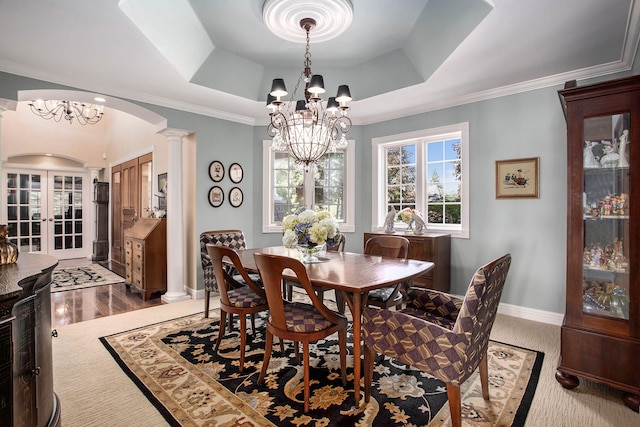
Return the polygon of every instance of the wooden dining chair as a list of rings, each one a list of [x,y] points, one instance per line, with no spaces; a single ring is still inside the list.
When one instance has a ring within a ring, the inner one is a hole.
[[[246,314],[251,315],[252,330],[255,335],[255,314],[269,309],[264,290],[253,281],[243,267],[235,250],[228,247],[209,244],[206,245],[220,294],[220,322],[218,338],[215,347],[217,353],[224,334],[227,314],[238,314],[240,319],[240,353],[239,370],[243,371],[247,335],[246,320]],[[233,266],[237,274],[231,275],[225,267],[224,257]],[[235,279],[238,275],[242,278],[242,282]]]
[[[329,309],[319,298],[315,293],[304,265],[296,259],[283,256],[255,253],[254,257],[263,282],[269,308],[269,314],[266,324],[265,350],[263,364],[258,381],[259,385],[263,382],[268,368],[274,336],[294,341],[296,357],[299,358],[298,343],[302,343],[303,351],[304,379],[304,413],[309,411],[310,389],[309,343],[328,337],[338,331],[341,372],[343,384],[346,385],[346,359],[347,319],[340,314]],[[285,268],[293,271],[300,285],[304,289],[311,301],[311,304],[287,301],[283,299],[281,284]]]
[[[483,398],[489,400],[488,381],[488,347],[490,333],[495,320],[499,302],[511,262],[511,254],[507,254],[479,268],[474,275],[463,298],[424,288],[411,288],[407,307],[399,311],[370,307],[366,307],[363,312],[362,331],[364,339],[364,380],[365,402],[370,401],[375,353],[379,353],[432,375],[445,383],[453,427],[460,427],[462,414],[460,386],[479,367]]]
[[[327,241],[326,248],[327,251],[338,252],[344,252],[346,241],[345,235],[340,233],[336,236],[335,240],[331,244]],[[299,286],[296,282],[288,281],[284,281],[285,295],[286,299],[291,301],[293,297],[293,287]],[[320,300],[324,302],[324,296],[325,288],[318,286],[314,286],[314,289]],[[337,301],[343,299],[342,294],[336,291],[336,302],[339,309],[341,305]],[[344,303],[342,303],[342,308],[341,313],[344,314]]]
[[[409,240],[401,236],[384,236],[376,236],[372,237],[366,241],[364,249],[364,254],[386,257],[406,259],[408,255],[409,245]],[[369,292],[366,305],[371,306],[376,306],[382,308],[389,308],[401,306],[404,300],[404,293],[411,283],[402,282],[393,286],[374,290]]]

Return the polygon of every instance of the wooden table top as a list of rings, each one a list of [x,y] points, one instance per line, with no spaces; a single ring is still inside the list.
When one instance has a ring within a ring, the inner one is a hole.
[[[414,260],[405,260],[345,252],[336,252],[329,251],[319,257],[322,262],[310,264],[305,264],[310,281],[314,284],[329,288],[361,293],[395,284],[418,276],[434,268],[434,263],[430,262]],[[261,253],[279,255],[300,259],[300,253],[295,249],[289,249],[282,246],[274,247],[247,249],[238,251],[242,265],[249,271],[257,271],[253,253]],[[292,271],[290,279],[295,279]]]

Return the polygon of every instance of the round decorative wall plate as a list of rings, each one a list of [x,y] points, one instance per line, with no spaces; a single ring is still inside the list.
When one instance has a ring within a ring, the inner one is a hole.
[[[237,187],[233,187],[230,191],[229,196],[229,203],[234,207],[239,207],[243,202],[243,193],[241,189]]]

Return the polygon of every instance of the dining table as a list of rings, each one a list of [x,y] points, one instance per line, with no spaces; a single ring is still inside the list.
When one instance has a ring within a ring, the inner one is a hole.
[[[357,253],[328,251],[318,257],[316,262],[304,264],[311,283],[316,286],[332,289],[336,292],[341,292],[352,314],[353,330],[354,378],[354,389],[355,409],[359,408],[360,399],[361,357],[361,318],[363,307],[366,303],[368,292],[373,290],[390,286],[406,281],[423,274],[434,268],[434,263],[430,262],[408,259],[391,258]],[[301,253],[296,249],[292,249],[281,246],[245,249],[237,251],[242,265],[247,271],[258,272],[254,257],[255,253],[271,254],[301,259]],[[283,273],[283,279],[290,280],[297,280],[292,270],[286,269]]]

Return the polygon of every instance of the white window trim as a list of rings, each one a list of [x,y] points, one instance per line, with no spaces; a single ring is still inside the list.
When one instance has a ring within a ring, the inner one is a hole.
[[[469,172],[469,122],[462,123],[376,138],[372,138],[372,231],[376,232],[384,230],[384,221],[387,215],[386,206],[386,199],[385,164],[385,149],[391,146],[411,144],[435,137],[442,137],[446,138],[446,134],[460,132],[462,142],[461,153],[462,159],[461,170],[463,178],[462,183],[462,196],[461,227],[444,225],[438,226],[428,225],[427,230],[433,232],[441,232],[450,233],[452,237],[469,239],[469,207],[470,203],[469,184],[470,179]],[[416,203],[421,206],[425,206],[426,189],[424,185],[418,185],[418,191],[416,195]],[[416,161],[424,164],[426,154],[419,143],[416,152]],[[417,168],[416,179],[418,183],[424,182],[423,168]]]
[[[262,233],[282,233],[282,223],[277,223],[272,221],[273,215],[273,178],[274,153],[271,148],[272,144],[272,140],[263,140],[263,200]],[[355,140],[347,140],[348,144],[345,150],[345,184],[344,189],[346,193],[346,216],[344,222],[339,222],[339,228],[341,232],[355,232]],[[305,181],[305,189],[304,200],[313,200],[313,185],[306,185]]]

